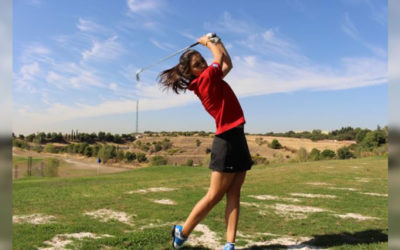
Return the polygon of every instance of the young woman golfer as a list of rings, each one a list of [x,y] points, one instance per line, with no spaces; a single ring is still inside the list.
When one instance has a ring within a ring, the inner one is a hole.
[[[216,132],[211,151],[211,160],[209,168],[212,170],[209,191],[194,207],[183,225],[174,225],[172,231],[172,244],[174,248],[180,248],[187,239],[194,228],[226,194],[227,199],[225,211],[226,231],[226,244],[223,250],[233,250],[236,234],[239,215],[241,188],[246,176],[246,171],[251,169],[252,162],[244,132],[245,119],[239,101],[230,87],[223,79],[233,67],[230,57],[223,44],[218,37],[212,40],[206,35],[198,39],[199,43],[210,49],[214,57],[212,65],[208,66],[205,60],[200,53],[194,50],[188,50],[181,55],[179,63],[174,67],[160,73],[158,80],[167,89],[171,88],[176,94],[187,89],[192,91],[198,96],[207,112],[216,120]]]

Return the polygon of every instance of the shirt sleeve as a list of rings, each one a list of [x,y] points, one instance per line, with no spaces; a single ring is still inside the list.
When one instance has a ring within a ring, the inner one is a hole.
[[[220,64],[216,62],[214,62],[204,70],[199,77],[199,83],[201,84],[205,82],[206,82],[209,84],[217,84],[221,82],[223,74],[221,68]]]

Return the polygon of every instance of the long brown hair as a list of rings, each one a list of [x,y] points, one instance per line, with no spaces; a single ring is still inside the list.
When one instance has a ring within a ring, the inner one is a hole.
[[[196,54],[201,54],[195,50],[189,49],[180,56],[179,63],[175,66],[169,69],[163,71],[158,75],[157,80],[166,90],[171,89],[178,95],[181,91],[185,92],[190,83],[192,81],[197,77],[192,74],[190,67],[191,57]]]

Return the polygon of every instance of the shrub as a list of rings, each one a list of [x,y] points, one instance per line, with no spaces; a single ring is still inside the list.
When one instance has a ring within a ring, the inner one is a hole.
[[[143,153],[138,153],[137,155],[137,159],[139,163],[147,161],[146,155]]]
[[[169,139],[164,139],[161,143],[161,145],[163,149],[163,150],[167,150],[172,147],[172,144]]]
[[[151,158],[150,165],[153,166],[157,166],[166,165],[167,163],[167,159],[166,159],[162,156],[155,156]]]
[[[184,165],[187,166],[193,166],[193,160],[192,159],[188,159],[185,163]]]
[[[154,152],[158,152],[162,150],[162,148],[161,143],[157,142],[159,143],[154,144]]]
[[[99,151],[99,153],[98,155],[101,159],[103,163],[106,163],[108,160],[113,158],[116,157],[116,150],[115,146],[107,145],[103,145]]]
[[[97,144],[93,146],[93,149],[92,156],[97,157],[101,147],[99,146],[101,145],[97,145]]]
[[[57,153],[57,149],[56,148],[53,144],[49,143],[47,143],[44,148],[44,152],[51,153]]]
[[[124,152],[122,150],[118,150],[116,155],[116,159],[119,161],[122,161],[124,158]]]
[[[33,148],[33,150],[37,152],[38,153],[42,152],[42,147],[39,145],[35,145]]]
[[[30,148],[27,142],[23,141],[24,140],[13,139],[12,142],[13,142],[13,146],[18,147],[24,149],[28,149]]]
[[[88,157],[92,157],[93,155],[93,147],[89,146],[87,147],[86,147],[83,153],[84,155]]]
[[[267,158],[263,157],[258,154],[254,155],[256,156],[251,156],[252,160],[253,161],[255,165],[260,165],[258,164],[265,165],[269,164],[269,160],[268,162]]]
[[[370,132],[370,130],[366,129],[362,130],[359,130],[356,135],[356,139],[355,137],[357,143],[361,143],[365,137],[368,132]]]
[[[345,147],[342,147],[337,150],[337,154],[339,159],[349,159],[354,157],[353,153],[352,153],[348,147],[344,146]]]
[[[277,139],[274,139],[271,143],[270,147],[274,149],[281,149],[282,147],[282,146]]]
[[[198,148],[201,144],[201,142],[198,138],[196,141],[196,145]]]
[[[127,162],[131,162],[136,159],[136,154],[132,152],[129,152],[129,151],[125,153],[125,158]]]
[[[309,155],[309,159],[313,161],[316,161],[321,159],[320,152],[321,151],[315,148],[313,148],[310,153]]]
[[[301,147],[298,151],[297,153],[297,157],[298,161],[302,162],[307,161],[308,155],[307,150],[305,148]]]
[[[211,153],[211,149],[210,148],[206,148],[205,153],[206,151],[206,155],[207,154]]]
[[[376,131],[371,131],[367,133],[361,142],[361,145],[365,148],[371,151],[375,148],[376,148],[385,143],[386,143],[386,140],[385,133],[383,130],[380,130]]]
[[[327,149],[326,149],[322,151],[321,156],[322,159],[331,159],[335,157],[336,155],[334,151]]]

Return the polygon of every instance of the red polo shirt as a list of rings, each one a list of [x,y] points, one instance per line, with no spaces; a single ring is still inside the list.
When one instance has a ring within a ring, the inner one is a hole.
[[[198,96],[207,112],[215,119],[216,127],[216,135],[221,134],[228,130],[245,123],[244,115],[242,109],[238,100],[234,93],[228,84],[222,79],[223,75],[220,64],[214,62],[202,72],[200,76],[193,80],[187,88],[195,93]]]

